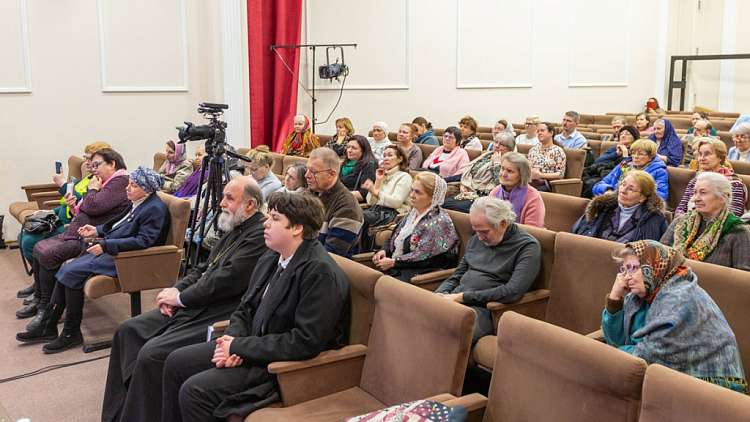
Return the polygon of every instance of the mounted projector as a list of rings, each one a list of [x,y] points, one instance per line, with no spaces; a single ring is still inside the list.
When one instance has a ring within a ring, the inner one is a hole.
[[[334,79],[338,80],[339,77],[343,75],[345,78],[349,72],[349,68],[344,62],[344,54],[343,47],[326,47],[326,65],[319,66],[319,77],[322,79],[328,79],[331,81]],[[341,58],[341,63],[336,59],[335,63],[330,63],[330,50],[337,48],[340,50]]]

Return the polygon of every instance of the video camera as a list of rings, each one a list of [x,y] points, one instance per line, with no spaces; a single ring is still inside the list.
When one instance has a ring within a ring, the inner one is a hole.
[[[226,133],[227,123],[219,119],[229,107],[227,104],[209,103],[199,103],[197,111],[210,121],[207,125],[195,125],[191,122],[184,121],[185,126],[177,127],[178,131],[179,143],[184,143],[190,141],[206,140],[207,153],[211,147],[222,145],[226,139]]]

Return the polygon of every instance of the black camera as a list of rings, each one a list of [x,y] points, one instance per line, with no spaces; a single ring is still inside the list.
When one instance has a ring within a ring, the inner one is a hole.
[[[220,116],[230,107],[226,104],[208,103],[200,103],[197,111],[202,114],[210,121],[207,125],[195,125],[191,122],[184,122],[186,126],[178,127],[179,143],[184,143],[190,141],[207,140],[209,144],[218,144],[224,142],[227,123],[220,120]]]

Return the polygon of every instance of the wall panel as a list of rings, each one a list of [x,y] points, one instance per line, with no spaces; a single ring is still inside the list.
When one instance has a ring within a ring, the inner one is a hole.
[[[0,68],[0,93],[26,93],[31,92],[31,69],[29,55],[28,22],[27,11],[27,0],[5,0],[0,3],[0,40],[0,55],[3,59]]]

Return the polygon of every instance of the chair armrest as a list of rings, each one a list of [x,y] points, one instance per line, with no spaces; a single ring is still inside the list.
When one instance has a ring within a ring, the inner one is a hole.
[[[36,192],[29,195],[31,201],[36,201],[40,209],[49,209],[45,207],[45,202],[55,202],[53,205],[55,206],[59,204],[59,199],[60,201],[61,195],[56,191],[52,192]]]
[[[337,350],[324,351],[314,358],[302,361],[274,362],[268,365],[268,371],[276,376],[281,394],[283,405],[287,407],[299,403],[311,400],[351,388],[360,385],[361,374],[368,346],[360,345],[349,345]]]
[[[596,340],[600,342],[605,342],[603,331],[604,330],[600,329],[593,332],[586,334],[586,337]]]
[[[374,256],[375,252],[366,252],[362,253],[356,254],[351,257],[351,260],[360,263],[364,265],[367,265],[368,261],[370,264],[372,261],[372,257]]]
[[[565,194],[567,195],[580,197],[582,189],[582,180],[577,178],[575,179],[565,179],[551,180],[549,181],[551,189],[555,193]]]
[[[31,194],[39,192],[45,192],[54,191],[59,194],[57,191],[60,188],[54,183],[46,183],[42,184],[36,184],[22,185],[21,189],[25,191],[29,201],[34,200],[31,198]]]
[[[459,182],[449,182],[451,183],[447,183],[447,186],[446,197],[451,197],[456,195],[461,192],[460,191],[460,187],[461,183]]]
[[[510,311],[514,311],[530,317],[543,320],[546,312],[546,306],[552,291],[545,289],[531,290],[525,294],[516,302],[505,304],[497,302],[491,302],[487,303],[486,308],[491,311],[496,327],[501,315],[505,312]]]
[[[167,254],[173,254],[181,251],[175,245],[163,245],[161,246],[156,246],[144,249],[121,252],[115,255],[115,260],[121,260],[131,258]]]
[[[434,291],[443,281],[452,276],[456,269],[457,268],[450,268],[452,269],[439,270],[417,275],[411,278],[410,283],[427,290]]]
[[[218,321],[212,324],[214,335],[219,336],[223,335],[229,325],[230,321],[231,320],[221,320],[223,321]]]
[[[442,402],[445,405],[451,407],[463,406],[468,412],[467,422],[478,422],[483,419],[484,413],[488,400],[486,397],[478,393],[473,393],[458,398],[452,399]]]
[[[115,256],[115,263],[122,291],[126,293],[161,288],[172,287],[177,280],[182,256],[182,250],[173,245],[163,245],[140,250],[121,252]]]

